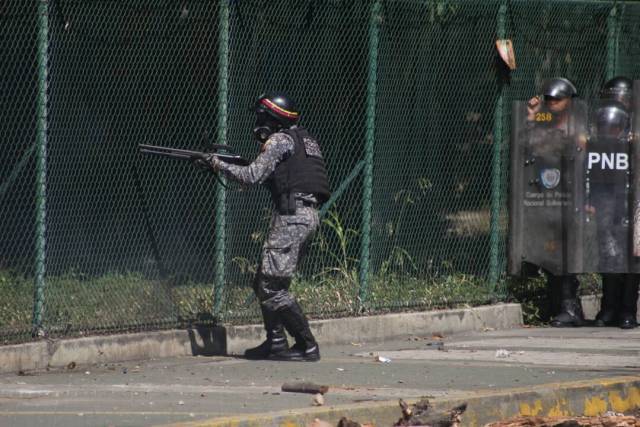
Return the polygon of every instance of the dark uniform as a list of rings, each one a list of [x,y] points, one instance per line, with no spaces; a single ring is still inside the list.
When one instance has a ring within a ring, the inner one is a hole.
[[[232,165],[212,158],[212,166],[230,179],[245,184],[263,184],[270,190],[274,206],[268,236],[263,246],[259,269],[252,286],[260,303],[267,335],[266,341],[257,347],[246,351],[245,355],[251,359],[298,360],[316,361],[320,358],[318,345],[309,328],[308,321],[297,301],[288,291],[299,262],[319,224],[317,208],[330,197],[328,178],[319,143],[302,127],[296,125],[299,115],[292,102],[283,94],[271,93],[259,97],[254,110],[257,115],[257,125],[254,132],[263,150],[253,163],[248,166]],[[290,349],[284,332],[284,328],[297,342]]]
[[[555,78],[545,82],[542,92],[543,98],[535,98],[529,101],[530,116],[528,120],[531,125],[527,130],[532,152],[528,154],[538,159],[536,167],[543,171],[558,171],[563,170],[562,159],[567,157],[567,153],[575,149],[576,143],[574,135],[579,132],[575,129],[569,129],[569,120],[568,116],[571,104],[571,99],[578,95],[574,85],[569,80],[562,78]],[[584,325],[584,318],[580,300],[577,294],[579,282],[575,274],[554,274],[549,271],[545,270],[552,316],[551,325],[556,327],[579,326]],[[541,113],[548,112],[553,117],[552,121],[546,122],[543,127],[534,121],[534,116]],[[545,234],[544,222],[536,226]],[[551,220],[546,218],[539,218],[538,221]],[[563,181],[566,174],[559,174]],[[546,176],[542,174],[542,181]]]
[[[601,161],[587,161],[589,190],[588,202],[593,211],[597,226],[598,258],[598,271],[605,272],[625,272],[628,268],[627,264],[629,249],[628,205],[629,163],[628,157],[629,149],[629,140],[622,137],[629,121],[628,115],[620,103],[608,103],[599,107],[595,114],[598,125],[594,137],[588,143],[588,153],[593,155],[593,160],[602,158],[611,159],[611,165]],[[614,160],[620,154],[626,154],[625,160],[622,165],[615,165]],[[615,129],[614,134],[607,132],[610,124]]]
[[[589,174],[590,187],[590,203],[593,207],[598,231],[599,270],[609,273],[602,273],[603,293],[600,310],[595,319],[595,326],[612,326],[617,325],[626,330],[637,326],[636,316],[640,275],[620,272],[628,271],[628,264],[630,236],[628,219],[629,207],[629,193],[626,187],[630,184],[628,171],[629,164],[624,168],[610,168],[603,170],[600,163],[595,163]],[[601,98],[607,101],[595,112],[596,143],[588,149],[600,154],[630,153],[629,142],[629,134],[632,81],[623,77],[617,77],[607,82],[601,92]]]

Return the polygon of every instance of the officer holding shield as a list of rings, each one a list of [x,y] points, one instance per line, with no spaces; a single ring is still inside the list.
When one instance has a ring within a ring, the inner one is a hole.
[[[548,199],[549,193],[562,194],[557,191],[566,184],[565,180],[562,163],[567,158],[578,148],[583,149],[586,143],[586,138],[574,138],[578,134],[571,119],[572,104],[577,96],[577,91],[572,82],[564,78],[556,78],[545,81],[542,90],[542,95],[530,99],[527,104],[527,138],[530,149],[531,164],[536,161],[535,168],[541,172],[535,182],[539,188],[550,189],[539,193],[546,207],[555,201]],[[577,293],[579,282],[575,274],[553,273],[540,265],[547,277],[547,288],[550,298],[552,319],[551,326],[558,327],[582,326],[584,322],[583,310]],[[560,250],[560,254],[565,251],[554,247],[559,245],[564,247],[566,242],[551,239],[544,246],[549,253]],[[569,202],[566,198],[559,202],[560,207]],[[556,212],[563,208],[557,207]],[[562,231],[557,232],[562,237]],[[544,222],[539,225],[545,227]]]
[[[593,116],[593,142],[589,142],[589,151],[587,165],[589,177],[589,207],[597,225],[599,263],[598,268],[602,273],[603,293],[600,310],[595,319],[595,326],[618,326],[624,329],[631,329],[637,326],[636,316],[640,275],[627,272],[630,268],[629,192],[630,180],[630,118],[632,91],[632,81],[624,77],[616,77],[607,82],[601,92],[602,103],[598,107]]]

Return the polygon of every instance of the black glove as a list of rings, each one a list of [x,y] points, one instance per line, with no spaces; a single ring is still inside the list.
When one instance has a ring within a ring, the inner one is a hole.
[[[193,164],[198,168],[204,171],[217,171],[216,162],[215,156],[211,154],[205,153],[201,156],[199,156],[193,160]]]

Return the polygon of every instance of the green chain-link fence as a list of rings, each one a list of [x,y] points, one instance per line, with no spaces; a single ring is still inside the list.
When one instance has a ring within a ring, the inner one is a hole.
[[[490,301],[504,297],[506,201],[510,102],[532,96],[544,78],[562,75],[574,80],[583,98],[593,96],[606,78],[619,74],[640,78],[640,3],[626,2],[499,0],[7,0],[0,5],[0,338],[5,342],[29,340],[34,330],[54,336],[173,327],[192,321],[250,322],[259,317],[250,286],[267,225],[270,205],[266,190],[221,187],[211,175],[199,173],[189,165],[138,155],[137,143],[199,149],[212,142],[227,143],[248,157],[256,156],[257,146],[251,139],[252,117],[247,108],[257,95],[270,88],[289,92],[303,110],[303,122],[322,143],[335,196],[322,208],[323,222],[293,288],[313,318]],[[495,39],[513,39],[518,68],[509,72],[497,57]]]

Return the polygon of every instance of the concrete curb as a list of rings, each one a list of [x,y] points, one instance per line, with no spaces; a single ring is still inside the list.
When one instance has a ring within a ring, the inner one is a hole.
[[[430,399],[436,410],[448,410],[464,402],[469,406],[462,417],[462,425],[467,426],[480,426],[490,422],[517,416],[595,416],[607,411],[624,412],[640,407],[640,376],[630,376],[605,379],[559,383],[498,391],[479,391],[446,398]],[[170,426],[197,427],[259,427],[272,426],[303,427],[317,418],[336,425],[342,416],[361,423],[371,423],[376,426],[390,426],[399,419],[401,414],[397,400],[321,408],[314,408],[241,416],[227,417],[186,423],[172,424]],[[414,404],[416,400],[406,400]]]
[[[107,363],[155,358],[198,355],[209,356],[231,354],[241,354],[245,348],[258,344],[263,338],[263,329],[261,325],[238,326],[196,327],[192,329],[100,336],[55,341],[51,340],[0,347],[0,373],[35,370],[51,367],[63,367],[72,362],[79,364]],[[488,329],[505,329],[519,326],[523,323],[521,306],[517,304],[498,304],[489,306],[460,309],[321,320],[311,322],[312,330],[321,344],[342,344],[352,342],[373,342],[404,335],[427,335],[437,332],[447,334]]]

